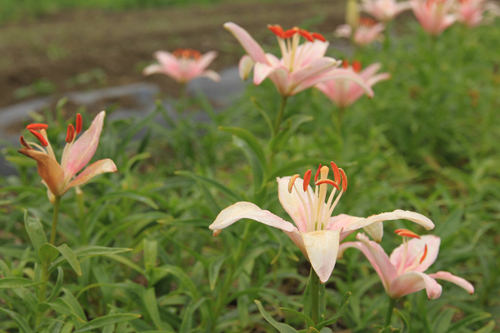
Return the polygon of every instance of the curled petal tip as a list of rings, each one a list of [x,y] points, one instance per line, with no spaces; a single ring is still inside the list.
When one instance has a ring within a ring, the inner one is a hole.
[[[223,230],[213,230],[213,237],[218,237],[219,235],[222,231]]]

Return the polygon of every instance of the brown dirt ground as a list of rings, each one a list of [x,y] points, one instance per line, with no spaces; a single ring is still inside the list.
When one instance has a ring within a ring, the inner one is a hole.
[[[244,51],[236,41],[221,25],[228,21],[233,21],[245,28],[259,41],[274,43],[273,37],[266,29],[267,23],[278,23],[287,28],[309,22],[314,30],[323,33],[331,40],[334,27],[343,21],[344,1],[320,0],[304,0],[284,3],[240,3],[234,2],[208,6],[198,6],[117,12],[108,12],[100,10],[76,10],[61,12],[35,20],[5,24],[0,27],[0,108],[23,100],[13,96],[17,89],[31,85],[36,81],[44,78],[56,85],[56,92],[91,89],[140,82],[157,83],[166,93],[177,94],[177,85],[171,79],[158,75],[143,77],[140,70],[153,61],[152,52],[159,50],[172,51],[179,47],[197,49],[203,52],[217,49],[219,56],[210,67],[217,70],[236,64]],[[105,80],[71,85],[67,82],[76,76],[97,69],[105,73]]]

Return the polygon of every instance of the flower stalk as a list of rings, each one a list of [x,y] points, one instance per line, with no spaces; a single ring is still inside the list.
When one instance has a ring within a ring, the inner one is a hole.
[[[392,317],[394,307],[396,303],[397,299],[390,298],[390,299],[387,310],[386,318],[384,327],[388,327],[390,325]]]
[[[54,245],[57,231],[57,227],[59,211],[60,206],[61,196],[55,196],[54,202],[54,206],[53,219],[51,232],[50,243],[52,245]]]
[[[319,311],[320,305],[320,301],[319,296],[320,298],[319,285],[320,281],[318,276],[313,268],[311,268],[310,278],[311,288],[311,318],[315,324],[318,324],[319,322],[320,315]]]
[[[274,128],[274,136],[276,136],[279,132],[280,127],[284,113],[285,108],[288,97],[282,95],[279,109]]]

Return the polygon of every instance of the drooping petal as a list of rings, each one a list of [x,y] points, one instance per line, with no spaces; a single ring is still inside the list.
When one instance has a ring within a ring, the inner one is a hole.
[[[297,85],[306,80],[313,78],[313,77],[323,73],[331,68],[335,67],[339,63],[335,59],[327,57],[323,57],[314,60],[307,65],[300,68],[292,72],[290,76],[291,85]]]
[[[307,231],[307,225],[306,223],[307,219],[306,214],[310,214],[307,194],[300,190],[303,188],[303,179],[299,178],[295,179],[295,185],[300,191],[292,190],[292,194],[288,190],[288,184],[291,177],[284,177],[282,178],[277,178],[278,186],[278,192],[279,200],[285,210],[295,223],[295,224],[300,231],[305,232]],[[309,186],[307,191],[313,192],[311,187]],[[304,208],[303,202],[307,205]]]
[[[201,71],[205,70],[212,62],[217,56],[217,52],[213,51],[211,51],[202,55],[196,62],[196,67]]]
[[[254,67],[254,76],[253,80],[255,85],[259,85],[272,73],[278,69],[280,68],[278,67],[274,67],[263,63],[257,62]]]
[[[263,210],[254,204],[249,202],[238,202],[221,211],[214,222],[208,227],[212,230],[221,230],[242,219],[251,219],[262,223],[291,233],[294,229],[294,226],[290,223],[266,210]]]
[[[206,70],[199,75],[201,77],[205,77],[210,79],[214,81],[215,82],[220,82],[220,75],[216,72],[212,70]]]
[[[381,64],[379,63],[376,63],[372,64],[363,69],[359,74],[363,79],[367,80],[380,70],[381,66]]]
[[[55,196],[59,196],[63,194],[62,192],[64,188],[64,177],[65,175],[63,170],[59,164],[55,159],[50,156],[46,154],[33,149],[28,148],[24,148],[18,151],[20,153],[35,160],[37,163],[37,169],[38,173],[45,183],[48,188]]]
[[[378,243],[382,242],[383,232],[383,226],[382,222],[375,222],[371,224],[364,227],[363,228],[367,234],[371,237]]]
[[[68,181],[86,165],[92,158],[97,148],[99,142],[99,138],[101,133],[105,116],[105,111],[101,111],[95,118],[88,130],[83,133],[74,143],[69,152],[66,168],[64,171],[66,181]]]
[[[245,55],[240,59],[239,66],[238,66],[240,78],[244,80],[248,79],[248,78],[255,63],[252,58],[249,55]]]
[[[161,65],[157,64],[154,64],[150,65],[145,68],[144,69],[142,73],[147,76],[155,73],[163,73]]]
[[[170,53],[165,51],[158,51],[154,53],[155,58],[160,62],[161,69],[161,73],[163,73],[173,78],[178,81],[181,81],[183,78],[183,72],[184,72],[181,68],[181,60],[180,60]]]
[[[373,97],[374,94],[372,88],[357,74],[350,70],[343,69],[337,68],[333,68],[320,75],[311,78],[302,82],[301,84],[297,85],[293,91],[293,94],[297,93],[303,90],[322,82],[333,80],[341,80],[341,79],[354,81],[356,83],[360,85],[369,97]]]
[[[299,248],[308,261],[309,261],[308,255],[306,250],[305,247],[304,242],[302,237],[302,233],[295,227],[293,231],[291,232],[284,231],[298,248]]]
[[[86,183],[96,176],[103,173],[116,172],[117,168],[114,162],[110,159],[104,159],[98,161],[94,163],[89,166],[72,181],[67,185],[64,191],[65,192],[70,188],[77,186],[80,186]]]
[[[236,24],[232,22],[224,23],[224,28],[231,32],[234,36],[237,39],[248,54],[255,62],[259,62],[267,64],[267,60],[264,52],[260,45],[253,39],[247,31]]]
[[[408,241],[408,245],[406,256],[404,253],[404,244],[401,245],[393,251],[390,257],[391,263],[396,267],[400,267],[402,259],[406,258],[403,267],[403,272],[407,269],[414,271],[425,272],[436,260],[439,252],[440,238],[433,235],[424,235],[419,239],[415,238]],[[425,254],[424,260],[420,263],[425,251],[425,246],[427,246],[427,251]]]
[[[474,293],[474,289],[473,285],[464,279],[460,277],[454,275],[448,272],[442,271],[440,271],[434,274],[428,274],[431,278],[444,280],[450,282],[451,282],[464,289],[470,294],[472,295]]]
[[[339,247],[340,230],[333,231],[329,230],[321,230],[306,233],[302,233],[303,242],[310,262],[322,283],[326,283],[328,280],[335,266]]]
[[[398,299],[404,296],[421,290],[425,288],[429,299],[436,299],[440,297],[442,291],[442,287],[432,278],[426,274],[419,272],[414,271],[410,271],[399,276],[393,280],[389,292],[389,296],[394,299]]]

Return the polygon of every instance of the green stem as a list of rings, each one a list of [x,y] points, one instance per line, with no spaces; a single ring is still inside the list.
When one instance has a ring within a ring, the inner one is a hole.
[[[54,210],[52,226],[50,241],[50,244],[53,245],[55,244],[56,234],[57,230],[57,226],[58,220],[59,210],[61,198],[60,196],[56,196],[55,198],[54,205]]]
[[[79,186],[77,186],[76,188],[75,186],[76,198],[79,218],[78,219],[78,225],[80,233],[82,243],[80,244],[85,245],[86,245],[87,241],[86,239],[87,237],[84,220],[85,213],[84,194],[82,190],[81,190]]]
[[[274,136],[276,136],[279,132],[280,125],[281,125],[284,112],[288,96],[282,96],[281,99],[280,107],[278,113],[275,123],[274,130]]]
[[[312,267],[311,268],[310,278],[311,288],[311,318],[316,325],[319,321],[319,285],[320,281],[318,276]]]
[[[397,300],[398,299],[394,299],[390,298],[389,304],[387,310],[385,325],[384,327],[388,327],[390,325],[393,312],[394,307]]]
[[[47,286],[49,274],[48,271],[49,266],[47,265],[42,265],[42,271],[41,280],[42,284],[40,287],[38,297],[38,304],[44,303],[45,301]],[[38,311],[36,317],[36,327],[38,327],[41,323],[43,315],[43,311]]]

